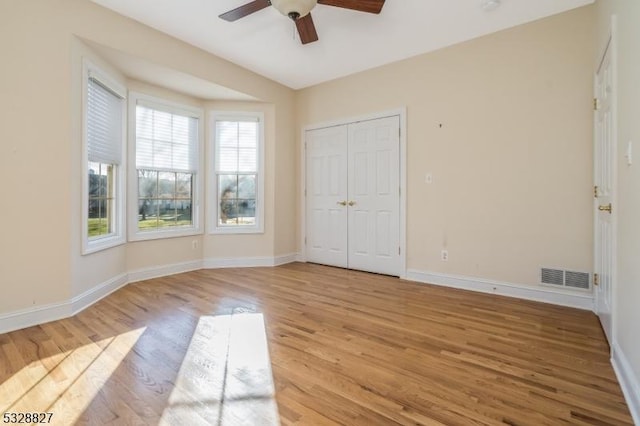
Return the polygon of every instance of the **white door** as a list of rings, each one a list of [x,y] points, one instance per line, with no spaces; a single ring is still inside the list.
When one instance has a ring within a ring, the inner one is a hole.
[[[595,199],[595,274],[594,278],[595,290],[595,307],[608,340],[612,342],[612,289],[615,278],[615,211],[616,207],[613,203],[615,192],[615,165],[616,157],[615,124],[613,113],[615,107],[614,100],[613,70],[610,44],[606,50],[596,76],[595,89],[596,94],[595,109]]]
[[[400,243],[399,148],[399,117],[395,116],[315,130],[306,132],[306,255],[308,261],[323,264],[391,275],[400,275]]]
[[[307,261],[341,267],[348,267],[347,238],[347,215],[348,211],[347,200],[347,160],[348,138],[347,125],[308,131],[306,135],[306,217],[307,231],[306,235]]]
[[[398,276],[400,267],[399,222],[399,143],[399,116],[374,120],[365,121],[349,125],[348,176],[349,213],[348,217],[349,253],[348,260],[349,268]]]

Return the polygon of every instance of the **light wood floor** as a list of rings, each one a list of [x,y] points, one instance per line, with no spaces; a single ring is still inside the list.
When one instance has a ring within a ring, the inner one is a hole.
[[[387,277],[314,265],[293,264],[274,268],[203,270],[129,285],[72,318],[0,335],[0,413],[52,412],[54,424],[275,425],[450,425],[504,424],[513,425],[628,425],[632,423],[609,360],[608,347],[593,313],[543,304],[411,283]]]

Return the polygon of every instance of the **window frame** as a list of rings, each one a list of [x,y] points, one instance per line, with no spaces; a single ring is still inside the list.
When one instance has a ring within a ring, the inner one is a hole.
[[[264,112],[258,111],[210,111],[209,132],[208,179],[207,197],[208,201],[207,216],[208,234],[264,234],[265,194],[265,151],[264,147],[265,121]],[[256,204],[255,225],[244,225],[222,226],[218,225],[219,207],[216,162],[216,121],[241,121],[248,118],[258,121],[257,162]]]
[[[194,106],[179,103],[162,98],[152,96],[132,90],[129,94],[129,144],[128,155],[130,159],[129,163],[128,198],[128,241],[141,241],[181,237],[199,235],[203,233],[202,216],[203,201],[204,147],[204,110]],[[138,216],[139,212],[138,203],[138,170],[136,162],[136,107],[140,102],[146,107],[173,114],[198,118],[198,136],[197,141],[198,169],[192,180],[192,218],[193,226],[189,227],[169,228],[151,231],[139,231],[138,226]]]
[[[127,157],[126,152],[127,120],[127,90],[125,86],[117,81],[104,70],[87,58],[82,58],[82,159],[82,208],[82,241],[81,254],[86,255],[121,245],[127,242],[125,230],[126,224],[125,214]],[[90,237],[88,227],[89,214],[88,210],[89,202],[89,179],[88,130],[88,87],[90,79],[94,79],[115,95],[121,98],[122,107],[121,152],[120,164],[113,164],[115,171],[113,175],[114,179],[113,188],[115,192],[114,201],[111,212],[113,219],[114,232],[104,236]]]

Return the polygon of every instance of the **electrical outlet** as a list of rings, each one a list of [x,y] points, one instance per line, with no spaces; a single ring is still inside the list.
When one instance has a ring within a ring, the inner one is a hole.
[[[431,173],[427,173],[425,176],[425,183],[429,184],[433,183],[433,177]]]
[[[448,250],[443,249],[441,252],[441,261],[448,261]]]
[[[197,240],[193,240],[192,243],[192,249],[194,249],[194,250],[198,248],[198,242]]]

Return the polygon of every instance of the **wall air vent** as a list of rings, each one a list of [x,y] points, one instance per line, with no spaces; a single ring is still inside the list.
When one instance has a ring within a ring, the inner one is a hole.
[[[589,274],[583,272],[565,271],[565,286],[582,289],[589,289]]]
[[[541,283],[550,285],[573,288],[576,289],[582,289],[586,290],[590,289],[590,275],[589,273],[564,270],[559,269],[541,268]]]
[[[560,285],[560,286],[564,285],[564,271],[556,269],[542,268],[541,271],[541,283],[547,284]]]

